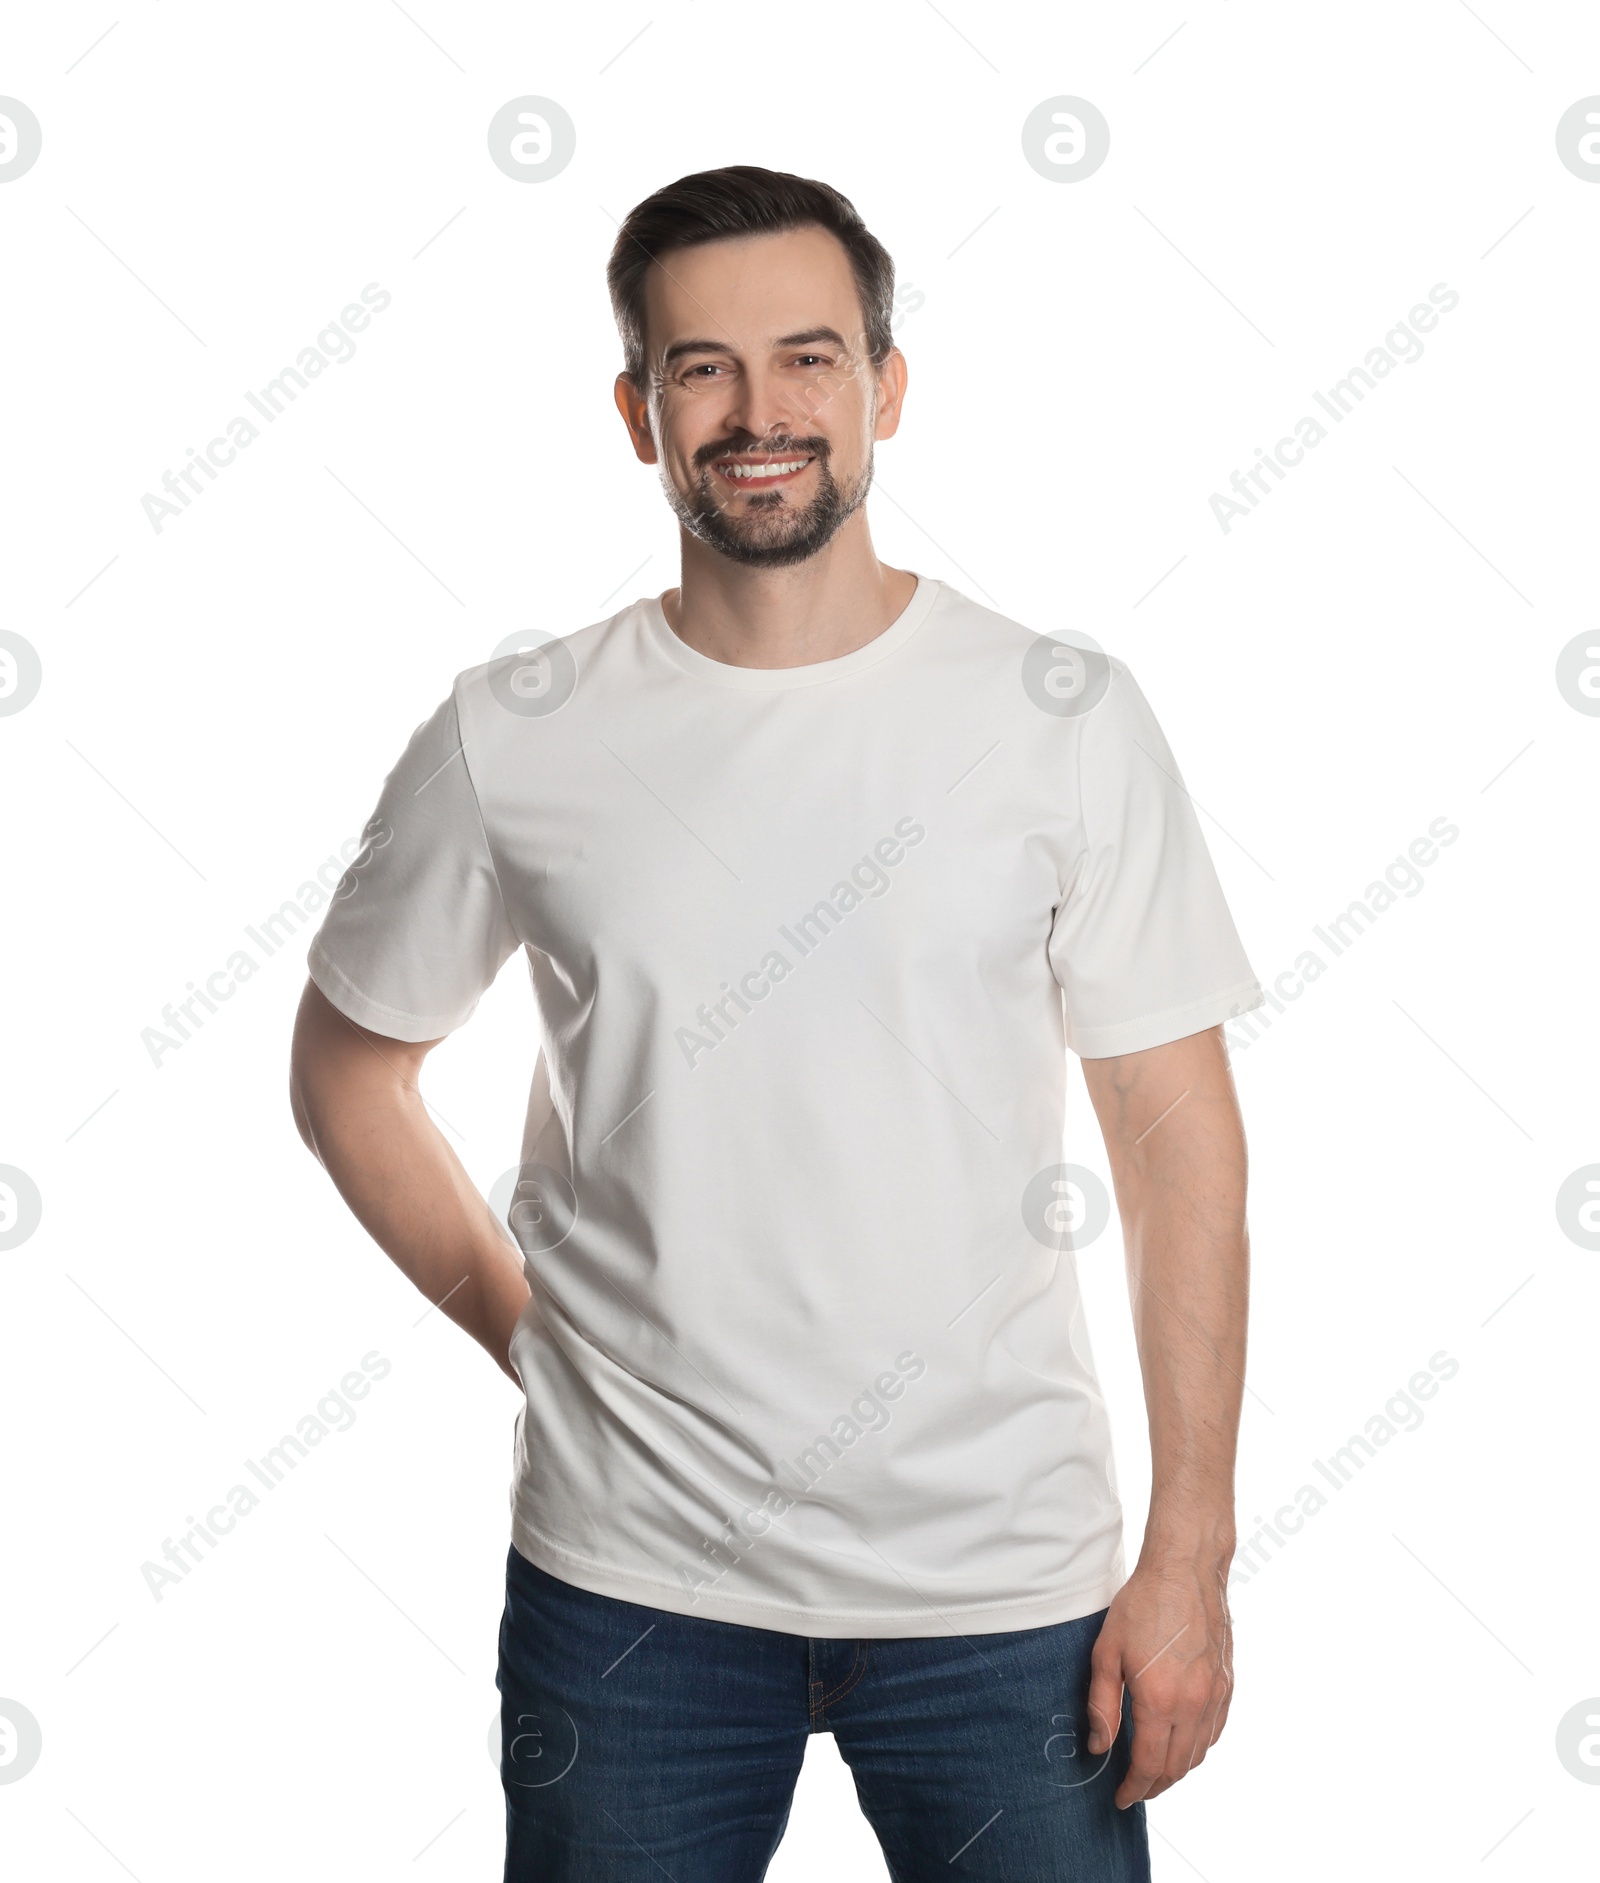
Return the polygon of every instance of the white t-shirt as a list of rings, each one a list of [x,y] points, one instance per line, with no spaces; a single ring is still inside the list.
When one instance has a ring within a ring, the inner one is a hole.
[[[1063,1144],[1065,1047],[1092,1058],[1133,1052],[1204,1030],[1261,1002],[1171,750],[1123,664],[1037,635],[925,577],[889,630],[843,658],[775,670],[721,664],[680,642],[653,598],[539,650],[465,671],[388,775],[371,832],[310,950],[310,973],[333,1004],[367,1029],[416,1042],[459,1028],[513,950],[527,953],[542,1035],[512,1216],[532,1296],[510,1347],[527,1399],[517,1419],[511,1538],[523,1556],[569,1584],[669,1610],[816,1637],[951,1635],[1048,1625],[1098,1611],[1125,1579],[1109,1430],[1078,1297]]]

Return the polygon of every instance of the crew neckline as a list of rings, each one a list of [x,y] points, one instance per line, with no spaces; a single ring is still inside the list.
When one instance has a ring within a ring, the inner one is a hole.
[[[642,606],[649,636],[672,663],[693,676],[741,690],[782,690],[825,683],[857,674],[896,652],[916,632],[931,610],[943,584],[918,574],[916,589],[904,609],[878,636],[848,653],[825,661],[783,667],[767,668],[736,665],[709,657],[685,643],[669,625],[659,596],[643,599]]]

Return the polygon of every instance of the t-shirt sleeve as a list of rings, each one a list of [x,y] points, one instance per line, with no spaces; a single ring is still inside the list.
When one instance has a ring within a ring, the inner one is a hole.
[[[1263,999],[1226,904],[1194,807],[1154,714],[1126,666],[1113,661],[1108,690],[1080,722],[1078,756],[1081,847],[1054,919],[1049,945],[1051,966],[1064,992],[1068,1044],[1084,1059],[1139,1051],[1202,1031],[1261,1004]]]
[[[441,1038],[465,1022],[519,941],[504,905],[462,742],[454,692],[416,731],[386,781],[359,852],[346,870],[309,952],[310,977],[331,1002],[356,1024],[396,1039],[414,1042]]]

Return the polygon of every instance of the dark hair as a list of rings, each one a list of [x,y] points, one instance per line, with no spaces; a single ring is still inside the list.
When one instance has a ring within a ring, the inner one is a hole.
[[[861,305],[868,354],[879,365],[892,349],[891,320],[894,290],[894,263],[847,198],[824,183],[756,166],[736,165],[685,176],[648,196],[630,211],[620,228],[607,268],[608,287],[624,348],[624,370],[643,387],[644,282],[651,264],[668,253],[717,240],[817,226],[836,236],[847,252]]]

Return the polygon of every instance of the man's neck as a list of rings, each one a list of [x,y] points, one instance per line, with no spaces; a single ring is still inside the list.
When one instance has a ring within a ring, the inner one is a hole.
[[[682,585],[660,598],[670,628],[690,647],[712,659],[736,666],[778,668],[813,664],[844,656],[878,637],[904,611],[917,587],[916,575],[881,563],[873,550],[864,510],[857,510],[824,550],[800,565],[767,569],[734,564],[685,532],[681,537]]]

